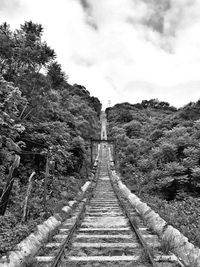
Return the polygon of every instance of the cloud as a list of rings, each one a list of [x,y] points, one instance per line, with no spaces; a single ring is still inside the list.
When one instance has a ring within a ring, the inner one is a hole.
[[[77,55],[74,55],[72,59],[72,61],[76,64],[80,66],[86,67],[90,67],[94,65],[95,65],[95,63],[92,59],[88,58],[84,58]]]
[[[155,45],[159,46],[166,51],[170,53],[174,53],[176,46],[176,39],[178,38],[183,29],[184,31],[192,25],[193,25],[195,20],[199,22],[199,13],[200,3],[196,0],[161,0],[163,1],[155,0],[133,0],[134,6],[135,11],[136,9],[137,15],[133,12],[132,16],[128,17],[127,21],[132,24],[134,27],[143,25],[145,27],[139,29],[143,32],[145,39],[151,42]]]
[[[86,0],[79,0],[81,5],[82,5],[85,10],[88,11],[90,8],[91,7],[88,1]]]
[[[82,84],[106,104],[109,98],[112,102],[129,101],[134,102],[138,99],[153,98],[159,98],[179,105],[184,102],[183,98],[189,101],[197,96],[198,86],[191,87],[195,89],[190,91],[191,82],[199,80],[200,60],[200,1],[194,0],[80,0],[59,0],[59,4],[54,0],[37,0],[33,1],[21,0],[5,0],[1,6],[1,20],[9,23],[16,28],[26,20],[30,20],[42,24],[44,28],[44,39],[57,53],[59,61],[68,75],[70,82]],[[14,7],[15,1],[18,7],[16,13]],[[183,83],[182,88],[175,85]],[[19,15],[12,16],[13,12]]]
[[[2,10],[6,10],[12,7],[13,8],[18,7],[19,6],[19,2],[17,0],[11,1],[13,0],[0,0],[0,9]]]
[[[200,87],[200,81],[190,81],[186,83],[180,83],[173,86],[161,86],[155,83],[152,83],[140,81],[132,81],[127,84],[125,88],[124,94],[129,95],[129,99],[131,99],[133,103],[138,102],[140,102],[145,99],[149,100],[152,99],[157,98],[161,100],[169,102],[170,104],[175,106],[178,107],[185,105],[191,101],[197,101],[200,97],[199,91]],[[188,90],[189,92],[191,94],[188,94]]]
[[[92,28],[95,30],[99,30],[98,29],[97,23],[96,23],[92,14],[92,6],[88,0],[77,0],[81,5],[85,13],[85,20],[86,24],[87,24]]]
[[[141,9],[144,11],[142,15],[139,11],[140,16],[138,18],[138,22],[152,29],[157,32],[161,33],[162,34],[164,30],[164,22],[165,16],[167,12],[171,7],[171,1],[169,0],[164,0],[160,1],[156,0],[143,0],[141,1],[137,0],[133,0],[134,4],[134,9],[136,5],[137,9]],[[133,21],[135,18],[135,13],[132,19]]]
[[[8,18],[11,16],[15,16],[16,18],[17,14],[17,11],[18,13],[21,7],[20,2],[17,0],[0,0],[0,15],[2,15],[7,14],[5,15],[9,17]]]

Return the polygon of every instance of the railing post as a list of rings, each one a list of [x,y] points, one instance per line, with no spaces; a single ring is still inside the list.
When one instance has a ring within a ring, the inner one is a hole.
[[[93,141],[91,138],[90,142],[90,146],[91,158],[91,169],[93,165]]]
[[[114,140],[113,147],[113,160],[116,165],[116,140]]]
[[[50,151],[48,147],[48,150],[46,160],[45,176],[44,181],[44,190],[43,203],[45,211],[47,210],[46,204],[47,202],[47,183],[49,175],[49,163]]]

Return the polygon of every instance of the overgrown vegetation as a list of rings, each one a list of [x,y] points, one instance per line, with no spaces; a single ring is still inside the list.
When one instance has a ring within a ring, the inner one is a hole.
[[[7,23],[0,24],[0,205],[1,212],[6,199],[8,203],[5,214],[0,216],[0,255],[9,250],[32,231],[37,223],[41,222],[55,211],[62,205],[76,196],[81,186],[88,178],[90,165],[89,160],[89,146],[90,138],[95,138],[99,131],[99,120],[101,105],[98,99],[91,96],[84,86],[76,85],[70,85],[67,81],[67,76],[62,70],[60,65],[56,60],[55,52],[42,39],[43,29],[41,25],[31,22],[25,22],[18,30],[12,31]],[[32,187],[29,199],[26,222],[22,222],[22,215],[29,177],[34,170],[36,174],[32,180]],[[20,155],[20,166],[12,173],[10,168],[16,155]],[[5,194],[5,186],[11,186],[10,194]],[[44,199],[45,185],[45,174],[46,176],[46,194]],[[8,185],[9,174],[12,179]]]
[[[145,201],[155,210],[168,222],[180,230],[184,234],[196,245],[200,247],[200,219],[199,215],[200,209],[200,110],[200,101],[194,103],[190,103],[184,107],[178,110],[167,103],[153,99],[149,101],[142,101],[142,103],[133,105],[126,103],[118,104],[113,107],[106,110],[108,120],[109,136],[116,140],[117,167],[125,182],[131,190],[141,197]]]

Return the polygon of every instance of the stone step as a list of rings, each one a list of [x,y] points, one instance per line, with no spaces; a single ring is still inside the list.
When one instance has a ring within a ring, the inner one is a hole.
[[[108,203],[104,204],[105,203],[95,204],[93,203],[89,206],[92,207],[101,207],[99,208],[106,207],[119,207],[121,206],[117,203],[113,204],[112,203]]]
[[[68,237],[68,235],[62,234],[57,234],[59,235],[55,235],[54,234],[53,239],[64,239]]]
[[[87,206],[87,208],[98,209],[103,209],[101,208],[105,209],[108,208],[121,209],[121,206],[118,204],[113,204],[115,205],[109,204],[92,204],[89,206]]]
[[[49,262],[53,261],[55,257],[53,256],[36,256],[37,263],[38,262]]]
[[[120,205],[116,204],[114,205],[108,204],[110,205],[91,205],[86,207],[89,209],[109,209],[107,208],[112,209],[110,208],[117,209],[121,209]]]
[[[83,221],[81,225],[81,226],[96,227],[126,227],[128,224],[128,220],[125,218],[118,217],[120,218],[114,217],[117,218],[115,221],[113,217],[105,217],[107,216],[100,218],[95,221],[89,221],[85,222]]]
[[[142,234],[142,237],[148,239],[148,238],[151,239],[157,239],[158,237],[158,236],[151,234]]]
[[[149,229],[145,227],[141,227],[137,229],[140,231],[147,231]]]
[[[114,238],[119,239],[117,238],[124,239],[130,239],[133,237],[130,235],[114,234],[112,235],[106,234],[108,235],[104,234],[79,234],[75,237],[78,238],[100,238],[98,239],[104,238],[109,239]]]
[[[61,243],[55,243],[57,242],[53,243],[54,242],[50,243],[47,243],[45,246],[49,248],[58,247],[59,247],[63,244]]]
[[[94,201],[99,201],[97,202],[104,201],[116,201],[117,200],[115,196],[111,196],[109,197],[106,195],[101,195],[101,198],[96,196],[96,197],[93,198]]]
[[[104,203],[109,202],[118,202],[117,198],[113,196],[111,199],[106,197],[107,198],[100,199],[93,197],[95,198],[91,199],[90,203],[93,202],[98,202],[99,203],[106,202]]]
[[[105,211],[97,210],[90,210],[89,212],[89,210],[85,213],[88,214],[95,214],[93,215],[100,214],[104,215],[109,214],[114,214],[112,215],[118,214],[122,214],[124,213],[120,210]]]
[[[105,227],[94,228],[96,227],[92,228],[83,228],[85,227],[81,228],[80,227],[79,232],[86,231],[88,232],[93,231],[130,231],[130,228],[129,227],[113,228],[115,227],[111,228]]]
[[[82,247],[99,248],[103,247],[106,248],[127,248],[125,247],[135,248],[140,246],[139,243],[85,243],[79,242],[75,242],[71,245],[73,245],[73,247]]]
[[[153,259],[157,262],[178,262],[178,258],[173,254],[174,255],[163,255],[157,256]]]
[[[104,212],[109,211],[121,211],[121,209],[119,208],[115,208],[111,207],[107,208],[104,207],[100,208],[93,208],[91,207],[86,210],[88,211],[103,211],[101,212],[106,211]]]
[[[102,220],[103,221],[105,218],[109,217],[108,216],[97,216],[99,217],[95,216],[94,217],[92,216],[88,216],[82,221],[84,222],[95,223],[99,222],[100,224]],[[114,219],[118,220],[119,218],[121,221],[122,217],[121,215],[112,215],[114,216],[109,216],[110,220],[111,219],[115,220]]]
[[[68,219],[63,222],[62,225],[67,224],[74,224],[76,222],[77,218],[77,216],[75,217],[72,218],[74,219]]]
[[[105,208],[104,206],[100,207],[90,207],[92,206],[88,207],[87,206],[86,211],[94,211],[101,212],[102,211],[103,212],[110,211],[108,212],[113,211],[113,212],[116,211],[114,212],[118,211],[122,212],[122,209],[119,207],[111,207],[107,208],[109,207]]]
[[[87,262],[91,261],[102,262],[111,262],[128,261],[138,261],[140,257],[138,256],[127,256],[123,255],[121,256],[87,256],[78,257],[74,256],[71,256],[66,259],[69,261],[76,261],[81,262],[79,261]]]
[[[98,201],[93,201],[95,202],[90,202],[91,205],[119,205],[119,202],[115,201],[100,201],[102,202]]]
[[[99,201],[97,202],[106,201],[104,202],[113,201],[117,201],[116,197],[115,196],[111,196],[109,197],[106,195],[101,195],[101,198],[96,196],[96,197],[93,198],[93,201]]]
[[[110,215],[110,212],[103,212],[105,213],[99,212],[88,212],[87,211],[86,216],[91,217],[99,218],[102,217],[109,215]],[[112,212],[112,215],[116,217],[118,216],[122,216],[123,214],[124,213],[116,212]]]
[[[105,194],[100,197],[101,196],[93,196],[95,197],[90,200],[93,201],[106,201],[104,202],[109,201],[118,201],[118,200],[114,194],[111,195],[110,193],[108,197],[108,194]]]
[[[66,226],[69,227],[73,225],[74,225],[75,221],[74,223],[66,222],[62,224],[64,225],[62,226]]]
[[[69,232],[69,229],[67,228],[60,228],[59,231],[63,233],[65,233]]]

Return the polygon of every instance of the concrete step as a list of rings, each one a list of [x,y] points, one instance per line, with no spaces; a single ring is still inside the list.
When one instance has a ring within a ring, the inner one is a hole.
[[[147,231],[149,229],[145,227],[141,227],[137,229],[140,231]]]
[[[79,261],[87,262],[91,261],[102,262],[111,262],[128,261],[138,261],[140,257],[138,256],[127,256],[124,255],[120,256],[87,256],[77,257],[71,256],[66,259],[69,261],[76,261],[81,262]]]
[[[103,212],[99,210],[90,210],[89,212],[89,210],[85,213],[88,214],[94,214],[96,217],[96,214],[103,215],[101,216],[108,214],[114,214],[112,215],[118,214],[122,214],[124,213],[120,210],[108,211],[103,211]]]
[[[90,243],[74,242],[73,245],[73,247],[82,247],[99,248],[125,248],[129,247],[130,248],[135,248],[140,246],[139,243]]]
[[[111,227],[109,228],[116,227],[126,227],[128,224],[128,219],[121,217],[114,217],[117,219],[115,219],[112,217],[104,217],[106,216],[99,218],[97,216],[97,219],[92,221],[86,221],[88,222],[83,221],[81,225],[81,226],[94,227]]]
[[[106,211],[104,212],[109,211],[121,211],[121,209],[119,208],[115,208],[111,207],[107,208],[106,207],[98,208],[93,208],[91,207],[86,210],[88,211],[103,211],[101,212]]]
[[[119,202],[115,201],[94,201],[89,203],[92,205],[119,205]]]
[[[92,222],[90,223],[95,222],[101,222],[102,219],[102,221],[106,218],[108,218],[108,216],[97,216],[99,217],[95,216],[94,217],[92,216],[88,216],[82,221],[85,222]],[[122,219],[122,215],[118,215],[114,214],[116,215],[109,216],[109,218],[114,220],[114,219],[118,220],[119,219],[121,220]]]
[[[92,228],[85,228],[83,227],[79,229],[79,232],[83,232],[84,231],[88,232],[93,231],[130,231],[130,228],[128,227],[120,227],[122,228],[118,227],[119,228],[112,227],[114,228],[108,227],[100,227],[96,228],[98,227],[94,228],[96,227]]]
[[[50,243],[47,243],[45,246],[49,248],[58,247],[59,247],[63,244],[61,243],[55,243],[57,242],[53,243],[54,242]]]
[[[69,231],[69,229],[67,228],[61,228],[60,227],[59,232],[66,233],[70,232]]]
[[[76,235],[76,238],[97,238],[102,239],[100,238],[109,239],[115,238],[118,239],[131,239],[132,237],[131,235],[127,235],[117,234],[110,235],[106,234],[108,235],[102,234],[80,234]]]
[[[56,257],[52,256],[37,256],[36,258],[37,262],[49,262],[54,261],[52,260]]]
[[[60,239],[64,239],[68,237],[68,235],[66,234],[57,234],[59,235],[55,235],[54,234],[53,239],[57,239],[55,240]]]
[[[102,203],[100,204],[92,204],[88,207],[96,208],[95,207],[103,208],[102,207],[108,208],[113,207],[115,208],[118,207],[119,209],[120,205],[118,203],[114,204],[109,204],[111,203],[107,204]]]

